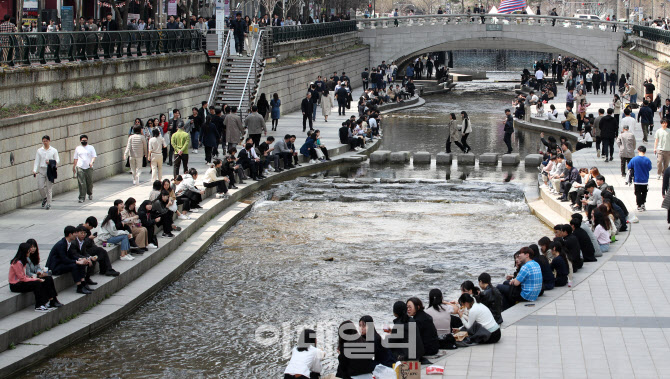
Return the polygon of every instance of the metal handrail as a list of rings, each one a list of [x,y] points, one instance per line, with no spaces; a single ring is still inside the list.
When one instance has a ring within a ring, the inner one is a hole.
[[[608,29],[616,30],[617,27],[623,27],[628,25],[628,23],[614,21],[594,20],[572,17],[514,14],[456,14],[424,15],[372,18],[356,20],[359,24],[359,29],[363,29],[373,27],[389,27],[389,25],[396,26],[400,24],[421,26],[431,22],[443,22],[447,24],[455,23],[460,24],[470,24],[481,23],[482,18],[485,24],[494,24],[497,20],[504,19],[509,21],[526,22],[530,25],[538,25],[542,26],[553,25],[560,22],[568,22],[572,25],[583,26],[597,26],[604,25]]]
[[[223,67],[225,66],[225,62],[229,53],[230,37],[233,31],[229,31],[226,35],[225,43],[224,43],[222,52],[221,53],[221,57],[219,63],[210,94],[208,100],[208,105],[214,105],[214,99],[220,83],[220,78],[223,73]]]
[[[321,37],[357,31],[357,20],[351,20],[349,21],[342,21],[312,24],[284,26],[272,27],[272,35],[274,43],[284,42]]]
[[[30,65],[34,63],[46,64],[48,62],[60,63],[63,59],[71,61],[106,58],[107,59],[177,52],[194,51],[200,51],[203,34],[196,30],[164,30],[124,31],[103,31],[37,32],[0,33],[0,47],[4,52],[0,58],[0,62],[12,66],[19,64]]]
[[[638,25],[633,25],[633,33],[639,37],[652,41],[657,42],[661,42],[665,44],[670,44],[670,31],[649,27]]]
[[[263,30],[261,29],[259,32],[258,39],[255,48],[254,53],[252,57],[250,65],[241,96],[240,97],[240,101],[238,105],[238,109],[241,113],[241,107],[244,99],[252,69],[253,68],[255,67],[256,61],[256,57],[258,53],[259,47],[259,45],[262,39]]]

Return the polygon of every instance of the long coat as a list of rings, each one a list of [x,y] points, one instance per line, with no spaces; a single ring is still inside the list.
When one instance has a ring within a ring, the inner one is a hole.
[[[235,113],[230,113],[232,114],[228,114],[224,120],[224,124],[226,125],[226,143],[232,143],[239,144],[241,137],[244,132],[244,128],[240,116]]]
[[[324,116],[330,116],[333,105],[333,99],[331,94],[329,93],[326,97],[326,95],[322,96],[321,100],[322,114]]]

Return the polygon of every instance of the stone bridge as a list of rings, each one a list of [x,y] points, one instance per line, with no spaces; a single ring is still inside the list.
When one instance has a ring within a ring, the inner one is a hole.
[[[486,15],[445,15],[411,16],[392,18],[366,19],[360,21],[358,25],[359,33],[362,42],[370,46],[370,66],[377,66],[383,59],[388,63],[395,60],[399,67],[404,62],[425,52],[482,49],[498,49],[555,53],[575,57],[594,67],[612,69],[617,67],[617,49],[624,39],[626,24],[604,21],[561,17],[521,15],[484,14]]]

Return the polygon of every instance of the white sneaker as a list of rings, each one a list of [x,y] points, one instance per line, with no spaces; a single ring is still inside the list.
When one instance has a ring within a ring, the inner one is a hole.
[[[312,159],[308,162],[311,164],[317,163],[316,162],[316,161]]]
[[[134,259],[130,254],[126,254],[125,256],[122,256],[118,259],[126,261],[130,261]]]
[[[159,248],[155,245],[151,243],[147,245],[147,248],[151,249],[155,249]]]
[[[226,195],[218,193],[214,196],[218,199],[220,199],[224,197]]]
[[[659,174],[657,177],[657,180],[661,180],[662,178],[661,174],[660,176]]]
[[[51,310],[44,305],[42,305],[40,306],[35,308],[35,311],[38,312],[48,312]]]
[[[198,154],[198,150],[196,149],[194,149],[194,153],[197,154]]]
[[[198,213],[198,209],[196,208],[192,209],[189,211],[192,213]]]
[[[189,217],[182,214],[181,213],[178,217],[178,219],[182,220],[186,220],[190,218]]]

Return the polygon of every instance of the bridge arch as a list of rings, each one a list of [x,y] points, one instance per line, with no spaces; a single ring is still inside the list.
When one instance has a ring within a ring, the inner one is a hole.
[[[424,53],[436,51],[491,49],[549,52],[577,57],[595,67],[611,69],[617,69],[617,50],[623,40],[623,27],[613,27],[617,23],[599,22],[580,23],[584,20],[569,18],[556,18],[556,25],[552,26],[552,17],[520,15],[500,17],[502,15],[484,15],[485,23],[479,23],[480,17],[475,18],[476,22],[464,22],[465,17],[456,15],[402,17],[396,28],[394,18],[369,21],[360,21],[359,26],[359,36],[363,43],[370,45],[370,65],[377,65],[383,60],[401,62]]]

